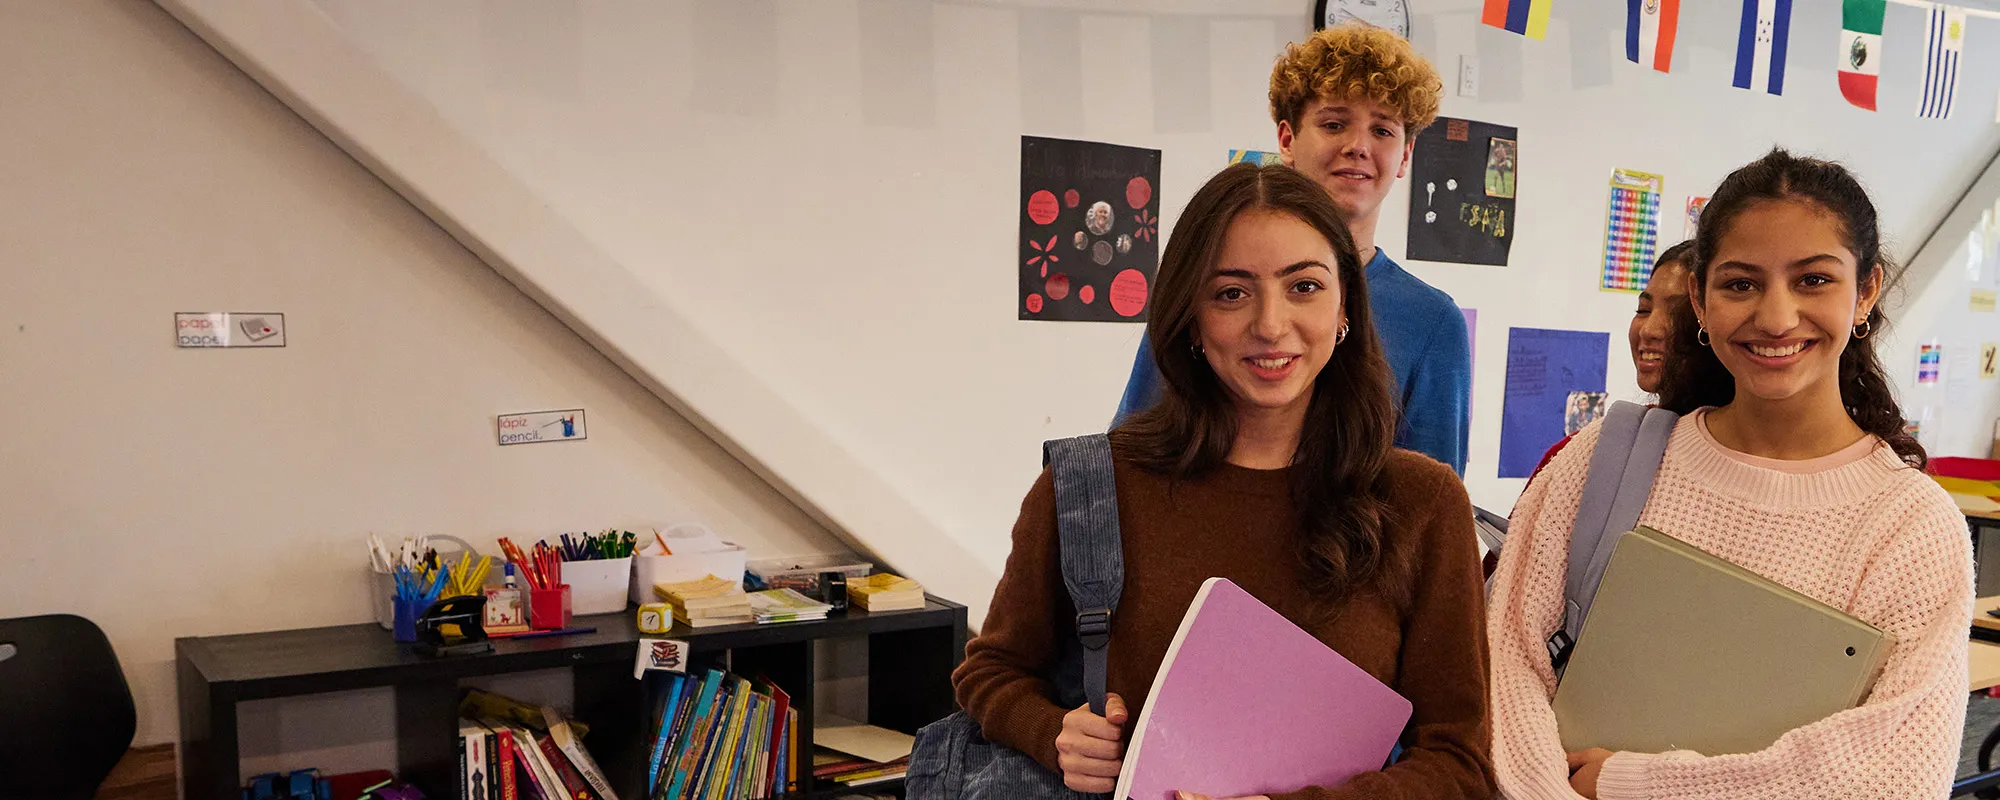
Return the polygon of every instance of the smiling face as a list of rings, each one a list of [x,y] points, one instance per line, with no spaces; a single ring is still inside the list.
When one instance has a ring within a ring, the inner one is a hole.
[[[1647,287],[1639,296],[1637,308],[1628,330],[1628,338],[1639,386],[1643,392],[1658,393],[1661,382],[1668,338],[1672,327],[1672,310],[1686,299],[1688,273],[1681,262],[1667,262],[1653,271]]]
[[[1278,138],[1283,161],[1324,186],[1351,226],[1371,229],[1381,205],[1396,180],[1406,174],[1413,146],[1402,120],[1392,109],[1366,100],[1332,101],[1322,97],[1307,103],[1297,122],[1279,121]],[[1373,254],[1362,253],[1364,262]]]
[[[1203,355],[1241,417],[1269,413],[1297,414],[1301,420],[1311,399],[1314,382],[1331,357],[1345,314],[1334,249],[1318,230],[1291,214],[1254,208],[1236,216],[1227,229],[1214,269],[1196,301],[1195,326]]]
[[[1735,379],[1737,396],[1779,402],[1800,396],[1828,394],[1839,402],[1839,360],[1854,327],[1866,320],[1880,294],[1881,274],[1878,266],[1860,272],[1836,219],[1816,204],[1793,200],[1765,200],[1746,207],[1721,235],[1705,279],[1691,299],[1719,360]]]

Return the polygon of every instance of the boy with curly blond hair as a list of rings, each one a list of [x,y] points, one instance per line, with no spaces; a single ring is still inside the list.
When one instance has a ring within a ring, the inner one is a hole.
[[[1322,184],[1344,214],[1358,251],[1367,260],[1366,279],[1377,330],[1394,377],[1394,389],[1402,414],[1395,445],[1424,453],[1464,473],[1469,425],[1471,368],[1469,342],[1463,314],[1449,296],[1404,270],[1376,245],[1381,205],[1396,181],[1408,172],[1416,135],[1437,118],[1443,84],[1434,68],[1403,39],[1383,29],[1352,23],[1318,31],[1304,43],[1291,44],[1273,68],[1268,99],[1283,162]],[[1142,339],[1116,421],[1149,407],[1158,399],[1159,373],[1149,344]]]

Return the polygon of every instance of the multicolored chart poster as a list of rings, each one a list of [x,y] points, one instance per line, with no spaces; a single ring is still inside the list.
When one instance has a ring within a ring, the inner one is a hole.
[[[1022,146],[1018,318],[1024,320],[1121,322],[1143,322],[1158,261],[1160,151],[1091,142],[1024,136]]]
[[[1650,275],[1657,248],[1661,192],[1664,179],[1659,175],[1617,168],[1611,177],[1601,288],[1606,291],[1643,292]]]

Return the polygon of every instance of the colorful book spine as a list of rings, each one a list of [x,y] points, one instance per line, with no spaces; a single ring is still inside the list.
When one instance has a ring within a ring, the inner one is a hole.
[[[574,800],[598,800],[589,784],[563,754],[560,748],[548,734],[537,732],[535,736],[536,742],[544,757],[552,767]]]
[[[665,755],[686,680],[685,676],[675,675],[670,677],[664,695],[656,737],[649,762],[647,794],[649,798],[657,789],[661,764]]]
[[[722,750],[728,722],[728,712],[733,686],[725,685],[718,689],[716,705],[705,734],[699,757],[693,764],[688,777],[689,783],[684,798],[707,798],[709,779],[718,751]]]
[[[675,800],[686,796],[685,790],[693,767],[699,757],[698,751],[707,731],[712,725],[722,673],[718,670],[710,670],[704,678],[695,705],[695,711],[688,728],[674,745],[674,773],[662,800]]]

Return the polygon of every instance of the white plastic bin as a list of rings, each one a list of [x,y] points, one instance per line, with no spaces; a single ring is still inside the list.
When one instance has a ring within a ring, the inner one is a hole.
[[[711,574],[729,581],[740,583],[745,573],[746,551],[738,545],[722,541],[723,549],[707,552],[661,555],[658,543],[642,549],[632,557],[633,562],[632,577],[629,587],[629,597],[635,605],[659,601],[652,590],[656,584],[694,581]]]
[[[572,615],[585,615],[618,612],[626,609],[626,591],[632,572],[633,557],[572,561],[563,562],[561,566],[562,578],[572,589]]]

